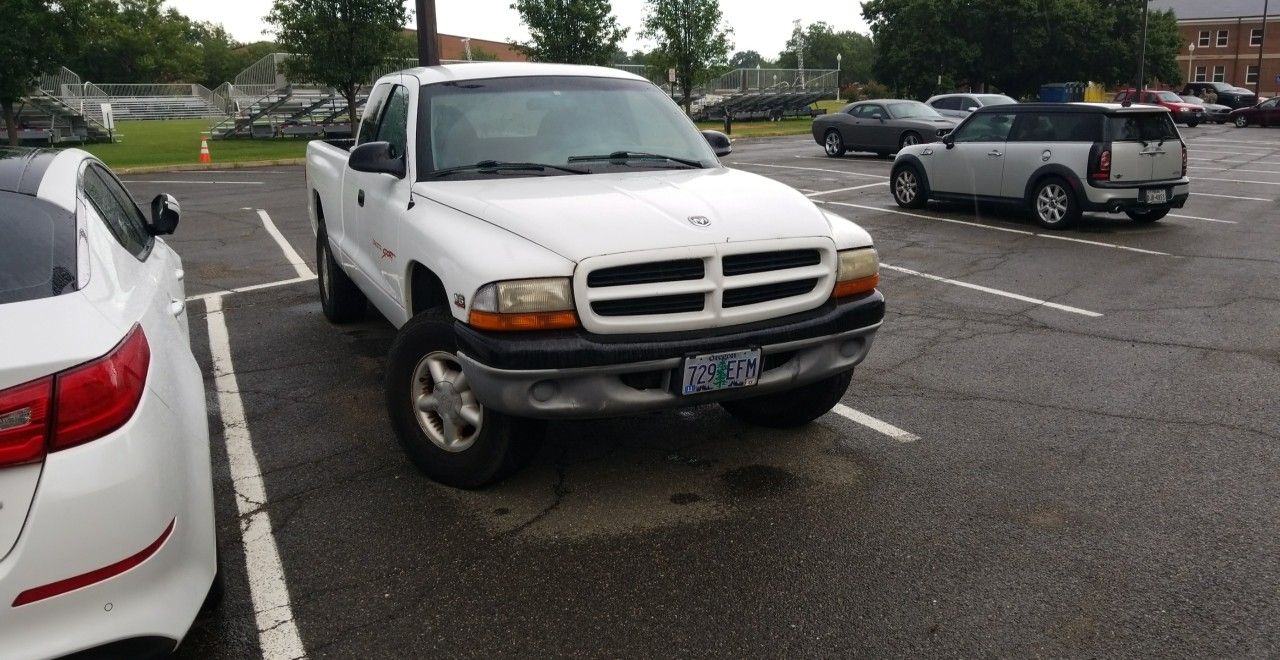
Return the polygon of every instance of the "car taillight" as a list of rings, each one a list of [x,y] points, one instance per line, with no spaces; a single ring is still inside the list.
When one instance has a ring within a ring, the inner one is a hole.
[[[1112,154],[1110,145],[1099,145],[1095,147],[1095,154],[1090,163],[1089,178],[1092,180],[1109,181],[1111,177]]]
[[[44,456],[49,430],[49,415],[52,402],[54,377],[45,377],[38,380],[0,391],[0,467],[25,464],[39,461]]]
[[[149,346],[141,327],[136,325],[111,352],[101,358],[58,374],[56,378],[56,413],[50,450],[54,451],[97,439],[119,428],[131,418],[139,403],[144,389],[150,358]]]
[[[102,357],[53,375],[0,391],[0,467],[18,465],[40,461],[47,451],[56,451],[97,439],[123,426],[134,414],[143,394],[150,360],[149,346],[141,327],[136,324],[120,343]]]

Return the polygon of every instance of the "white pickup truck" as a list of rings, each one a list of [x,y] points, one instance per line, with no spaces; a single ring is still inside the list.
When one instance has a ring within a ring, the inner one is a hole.
[[[373,88],[355,141],[310,143],[307,156],[310,216],[316,236],[323,313],[335,324],[359,319],[370,302],[399,329],[386,368],[386,402],[393,427],[409,458],[432,479],[461,488],[477,488],[512,473],[534,454],[547,419],[609,417],[714,403],[749,423],[774,427],[805,425],[839,403],[884,317],[876,254],[869,234],[777,181],[724,167],[717,158],[731,152],[725,135],[699,130],[657,86],[613,68],[486,63],[417,68],[382,77]]]

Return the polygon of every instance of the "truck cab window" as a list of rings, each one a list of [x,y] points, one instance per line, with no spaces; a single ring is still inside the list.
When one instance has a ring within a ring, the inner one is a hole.
[[[376,140],[379,126],[379,119],[391,85],[385,84],[374,89],[365,106],[363,115],[367,120],[360,124],[359,133],[357,137],[357,145]]]
[[[377,135],[377,140],[388,142],[391,146],[391,152],[394,157],[401,157],[407,153],[407,126],[409,110],[409,92],[404,86],[395,86],[385,105],[385,109],[378,124]]]

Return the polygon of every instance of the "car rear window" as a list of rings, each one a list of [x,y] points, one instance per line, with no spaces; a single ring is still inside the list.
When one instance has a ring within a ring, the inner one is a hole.
[[[51,297],[75,290],[77,277],[76,259],[75,218],[71,212],[28,195],[0,191],[0,300],[0,304],[14,303]]]
[[[1039,142],[1096,142],[1101,141],[1102,128],[1101,123],[1101,115],[1092,113],[1033,112],[1018,113],[1018,120],[1011,137],[1011,141]]]
[[[1150,141],[1174,139],[1179,139],[1179,134],[1170,114],[1166,112],[1158,113],[1126,113],[1109,116],[1107,120],[1107,140],[1112,141]]]

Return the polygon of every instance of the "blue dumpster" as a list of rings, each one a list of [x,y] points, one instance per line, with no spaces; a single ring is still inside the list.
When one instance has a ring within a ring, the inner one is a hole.
[[[1069,101],[1070,90],[1068,83],[1055,83],[1042,85],[1039,98],[1041,102],[1052,103],[1064,103]]]

